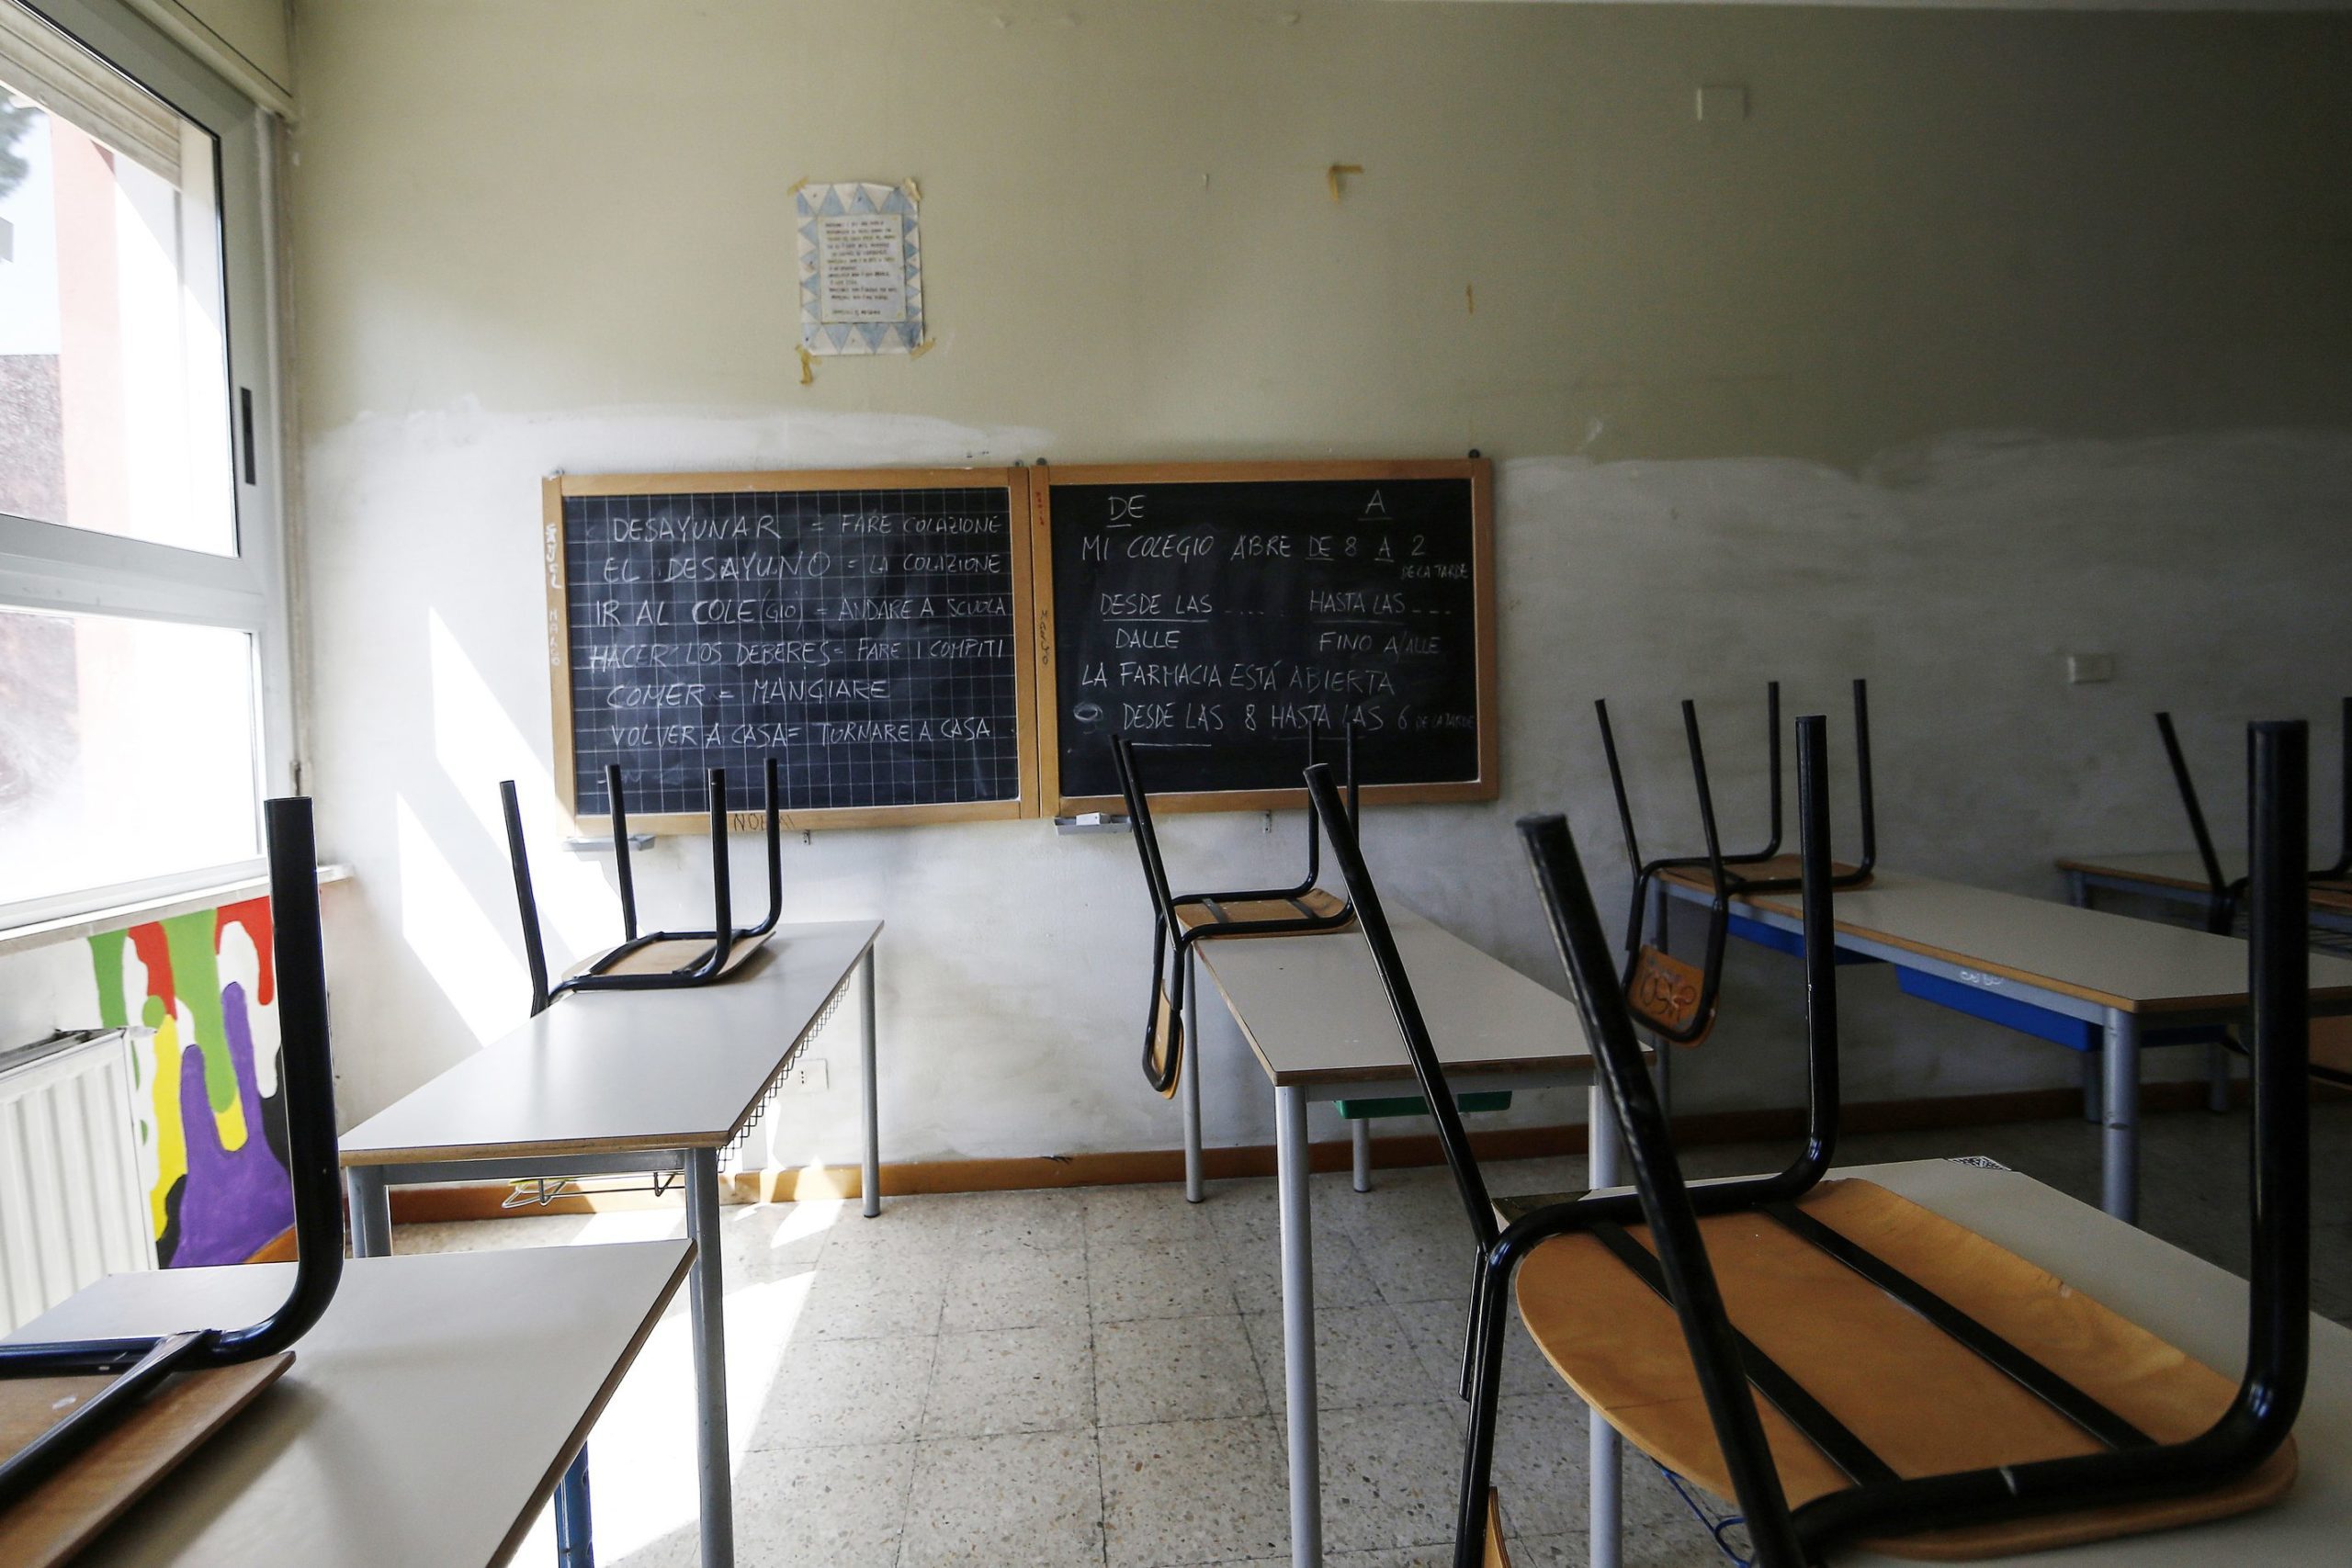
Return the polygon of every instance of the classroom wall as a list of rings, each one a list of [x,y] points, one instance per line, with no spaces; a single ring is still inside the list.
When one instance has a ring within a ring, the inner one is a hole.
[[[1487,452],[1498,457],[1504,800],[1379,813],[1366,847],[1390,891],[1530,974],[1556,984],[1509,825],[1520,811],[1566,807],[1614,908],[1623,886],[1589,701],[1612,699],[1657,849],[1694,844],[1673,701],[1702,700],[1730,837],[1758,835],[1761,682],[1842,716],[1847,676],[1872,679],[1883,852],[1891,864],[2054,896],[2054,854],[2179,841],[2148,711],[2175,707],[2226,821],[2241,718],[2323,709],[2352,683],[2343,525],[2352,497],[2352,188],[2346,18],[1542,6],[1065,3],[303,0],[296,14],[304,107],[288,175],[312,778],[325,846],[357,873],[328,905],[343,1117],[366,1115],[522,1019],[526,995],[496,817],[497,780],[523,781],[550,930],[572,952],[613,939],[605,863],[564,852],[551,784],[536,521],[546,471]],[[788,919],[882,915],[886,1156],[912,1159],[1171,1146],[1177,1122],[1136,1074],[1149,928],[1130,842],[1023,822],[819,834],[787,845]],[[799,384],[787,189],[797,179],[906,178],[921,180],[933,349],[918,360],[823,361]],[[1883,972],[1850,973],[1849,1094],[1865,1100],[2073,1082],[2064,1054],[1896,998]],[[1794,969],[1743,956],[1716,1042],[1682,1063],[1681,1104],[1709,1108],[1797,1102]],[[1171,822],[1164,837],[1183,880],[1247,879],[1299,853],[1300,822],[1250,815]],[[777,1160],[854,1157],[854,1034],[830,1040],[831,1092],[779,1103]],[[1227,1028],[1211,1030],[1205,1085],[1214,1139],[1265,1142],[1269,1098]],[[704,895],[698,840],[663,840],[639,875],[649,908],[688,909]],[[1698,86],[1744,85],[1747,118],[1694,118]],[[2112,653],[2113,683],[2068,687],[2066,652]],[[1527,1097],[1520,1121],[1577,1119],[1580,1096]],[[1331,199],[1329,164],[1363,165]]]

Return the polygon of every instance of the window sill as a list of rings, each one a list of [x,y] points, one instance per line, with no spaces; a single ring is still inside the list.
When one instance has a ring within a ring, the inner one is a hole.
[[[257,874],[126,902],[83,913],[0,929],[0,957],[42,945],[62,942],[255,897],[268,892],[267,875]],[[350,866],[334,863],[317,868],[321,886],[350,878]]]

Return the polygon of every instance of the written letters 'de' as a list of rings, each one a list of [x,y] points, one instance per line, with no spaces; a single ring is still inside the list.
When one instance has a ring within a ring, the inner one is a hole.
[[[1019,797],[1019,769],[1012,522],[1004,489],[961,489],[566,497],[563,522],[575,798],[582,816],[606,812],[605,766],[618,761],[631,814],[703,812],[709,768],[727,768],[730,809],[758,809],[765,759],[777,757],[786,810],[1004,801]]]

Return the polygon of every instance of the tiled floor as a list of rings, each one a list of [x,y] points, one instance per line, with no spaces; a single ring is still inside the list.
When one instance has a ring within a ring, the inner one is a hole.
[[[824,1564],[828,1568],[1095,1564],[1122,1568],[1287,1562],[1274,1197],[1271,1181],[1219,1183],[1197,1208],[1170,1187],[1091,1189],[893,1200],[877,1221],[832,1202],[732,1208],[723,1212],[738,1551],[745,1565]],[[1461,1443],[1456,1379],[1466,1232],[1454,1195],[1438,1170],[1381,1171],[1374,1193],[1355,1195],[1342,1175],[1315,1182],[1327,1546],[1335,1566],[1397,1568],[1444,1562]],[[695,1561],[690,1367],[682,1307],[673,1307],[591,1439],[596,1535],[605,1563],[642,1568]],[[1507,1361],[1497,1472],[1521,1568],[1584,1563],[1584,1413],[1521,1336]],[[2187,1114],[2154,1118],[2145,1136],[2145,1222],[2155,1234],[2233,1269],[2243,1269],[2245,1118]],[[1987,1153],[2088,1201],[2098,1189],[2098,1134],[2076,1122],[1848,1138],[1840,1163]],[[2329,1105],[2315,1113],[2314,1297],[2321,1311],[2352,1316],[2352,1105]],[[401,1251],[596,1242],[679,1233],[674,1210],[401,1228]],[[1627,1468],[1628,1562],[1652,1568],[1718,1562],[1703,1531],[1653,1468]],[[1497,1190],[1544,1190],[1574,1183],[1581,1166],[1563,1159],[1490,1168]],[[1690,1151],[1693,1175],[1760,1169],[1788,1151],[1732,1145]],[[519,1561],[547,1563],[553,1540],[544,1522]]]

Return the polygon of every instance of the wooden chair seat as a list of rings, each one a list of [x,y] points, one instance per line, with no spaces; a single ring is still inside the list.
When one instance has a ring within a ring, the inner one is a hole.
[[[1329,919],[1341,914],[1347,907],[1343,898],[1318,886],[1295,898],[1273,898],[1228,903],[1212,901],[1180,904],[1177,908],[1178,919],[1188,930],[1213,929],[1218,938],[1297,934],[1276,931],[1252,931],[1250,926],[1297,920],[1306,918]],[[1353,920],[1331,930],[1353,929]]]
[[[1928,1321],[1763,1213],[1746,1211],[1700,1221],[1732,1323],[1900,1476],[1914,1477],[2098,1451],[2098,1441]],[[1959,1308],[2160,1443],[2182,1441],[2204,1430],[2231,1405],[2237,1384],[1996,1245],[1867,1180],[1826,1180],[1797,1206]],[[1734,1495],[1679,1322],[1670,1305],[1589,1234],[1544,1241],[1519,1269],[1515,1290],[1527,1329],[1565,1380],[1642,1451],[1722,1498]],[[2297,1461],[2291,1441],[2250,1475],[2220,1490],[2132,1506],[1869,1541],[1869,1548],[1909,1560],[1956,1561],[2044,1550],[2233,1516],[2277,1501],[2292,1484]],[[1767,1439],[1792,1506],[1850,1485],[1844,1474],[1770,1404],[1758,1399]]]
[[[707,955],[714,943],[706,937],[651,942],[600,972],[607,976],[667,974],[694,965]],[[759,936],[736,940],[719,973],[721,977],[735,972],[763,947],[771,932],[763,932]],[[566,971],[566,979],[582,974],[603,955],[599,954],[583,959]]]
[[[62,1469],[0,1516],[0,1561],[17,1568],[46,1568],[67,1562],[279,1378],[296,1359],[291,1350],[223,1368],[175,1374]],[[58,1423],[75,1404],[100,1393],[114,1380],[111,1375],[11,1378],[0,1381],[0,1461],[13,1456]]]

